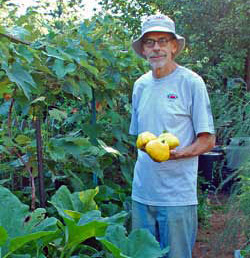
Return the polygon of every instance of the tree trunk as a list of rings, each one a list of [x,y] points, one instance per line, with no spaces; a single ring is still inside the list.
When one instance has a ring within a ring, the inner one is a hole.
[[[91,125],[96,125],[96,104],[95,93],[94,88],[92,88],[92,92],[91,109]],[[98,184],[98,178],[96,174],[97,173],[93,173],[93,182],[94,186],[97,186]],[[93,140],[92,138],[92,142],[95,146],[97,143],[97,141],[96,136]]]
[[[39,187],[40,203],[40,207],[44,208],[46,206],[45,191],[44,185],[43,166],[43,159],[42,142],[41,125],[40,114],[36,119],[36,135],[37,151],[38,169]]]
[[[250,91],[250,50],[248,50],[245,61],[245,79],[244,77],[246,84],[246,88],[249,93]]]

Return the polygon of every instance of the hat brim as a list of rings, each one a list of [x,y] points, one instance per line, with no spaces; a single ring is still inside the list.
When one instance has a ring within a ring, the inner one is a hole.
[[[145,30],[141,36],[132,42],[132,47],[136,53],[136,54],[145,59],[147,58],[142,54],[142,39],[145,34],[149,32],[164,32],[173,34],[175,36],[178,43],[178,47],[176,52],[175,57],[179,55],[182,50],[184,49],[185,45],[185,38],[177,34],[170,30],[168,30],[164,27],[157,26],[153,27],[152,27],[147,30]]]

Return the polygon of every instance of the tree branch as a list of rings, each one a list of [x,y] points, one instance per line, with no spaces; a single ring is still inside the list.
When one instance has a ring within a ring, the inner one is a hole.
[[[17,38],[13,36],[8,34],[0,33],[0,36],[3,37],[7,38],[13,42],[15,43],[19,43],[27,45],[30,45],[31,43]]]
[[[10,108],[9,106],[8,119],[8,133],[10,139],[12,135],[11,125],[11,121],[12,111],[15,100],[13,97],[11,100]]]

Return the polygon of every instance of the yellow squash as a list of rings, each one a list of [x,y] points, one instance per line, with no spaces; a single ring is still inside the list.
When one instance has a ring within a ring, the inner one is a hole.
[[[179,139],[174,135],[170,133],[166,132],[162,133],[161,135],[159,135],[158,139],[164,140],[167,141],[168,144],[170,149],[173,149],[180,145]]]
[[[146,145],[148,142],[157,138],[153,133],[146,131],[138,135],[138,137],[136,143],[136,147],[139,149],[144,150]]]
[[[167,141],[157,138],[157,139],[149,141],[146,145],[145,149],[148,154],[154,161],[159,162],[167,161],[169,159],[170,153],[169,145],[168,145]]]

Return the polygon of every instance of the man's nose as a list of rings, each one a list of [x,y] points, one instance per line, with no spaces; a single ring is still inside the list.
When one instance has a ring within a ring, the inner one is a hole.
[[[155,50],[159,50],[160,49],[160,45],[159,45],[158,41],[155,41],[153,48]]]

